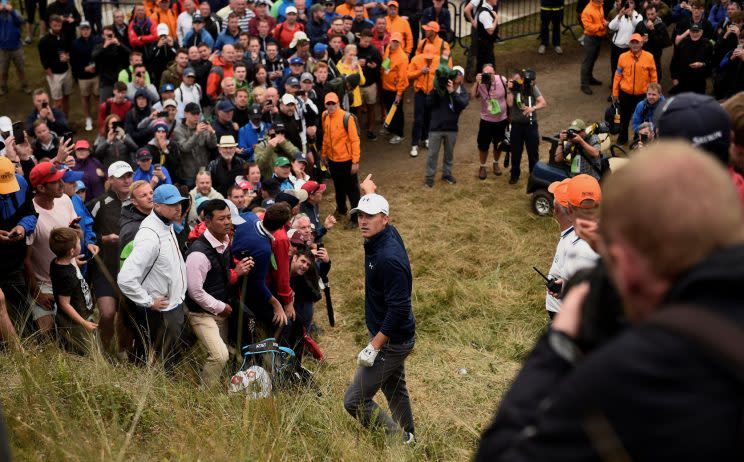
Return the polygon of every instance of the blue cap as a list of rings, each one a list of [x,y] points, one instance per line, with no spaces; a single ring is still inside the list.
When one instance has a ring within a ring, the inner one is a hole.
[[[66,183],[74,183],[82,180],[84,175],[82,171],[77,171],[67,170],[64,174],[62,178],[62,181]]]
[[[234,111],[234,107],[233,105],[230,101],[226,100],[223,100],[218,102],[216,106],[216,110],[224,112]]]
[[[304,64],[304,60],[301,57],[297,56],[293,56],[289,61],[290,65],[300,64]]]
[[[316,43],[313,48],[313,53],[316,54],[322,54],[326,51],[328,47],[326,44],[322,43]]]
[[[76,193],[83,190],[87,190],[87,188],[83,182],[79,180],[75,182],[75,191]]]
[[[162,85],[160,89],[160,93],[162,93],[168,91],[174,91],[175,89],[174,85],[170,83],[166,83]]]
[[[163,184],[155,189],[153,196],[153,202],[157,204],[162,204],[171,205],[176,204],[189,199],[182,196],[176,186],[169,184]]]

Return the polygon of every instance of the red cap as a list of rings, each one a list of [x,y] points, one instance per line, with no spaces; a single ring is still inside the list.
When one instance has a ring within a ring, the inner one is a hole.
[[[64,176],[65,170],[57,167],[51,162],[42,162],[33,167],[29,175],[29,179],[33,188],[41,184],[53,183],[59,180]]]
[[[90,145],[88,141],[86,140],[79,140],[75,143],[74,148],[76,150],[81,149],[85,149],[90,150]]]
[[[326,190],[326,184],[321,184],[311,180],[306,182],[302,185],[301,189],[305,190],[309,196],[319,191],[322,193]]]

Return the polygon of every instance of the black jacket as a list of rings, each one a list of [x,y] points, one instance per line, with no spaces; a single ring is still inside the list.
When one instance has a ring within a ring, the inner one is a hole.
[[[207,169],[211,175],[214,189],[227,198],[227,189],[233,184],[235,184],[235,178],[239,175],[245,175],[245,170],[246,162],[241,158],[234,156],[229,166],[223,156],[219,156],[208,164]]]
[[[450,94],[445,91],[445,95],[440,95],[436,89],[428,94],[426,100],[426,104],[430,111],[430,131],[458,132],[458,122],[460,114],[469,103],[469,96],[466,90],[461,86],[459,90]]]
[[[133,240],[139,228],[141,223],[148,215],[141,212],[131,203],[129,203],[121,208],[119,223],[120,228],[119,233],[119,255],[124,246]]]
[[[704,38],[702,38],[697,41],[693,41],[687,37],[681,41],[675,50],[670,67],[672,79],[676,79],[682,82],[697,81],[706,79],[711,74],[712,47],[709,41]],[[688,66],[694,62],[702,62],[706,65],[701,68],[693,69]]]
[[[69,62],[60,62],[60,52],[70,52],[71,42],[66,41],[61,35],[57,36],[49,33],[39,40],[38,45],[39,55],[42,66],[45,70],[50,68],[53,74],[64,74],[69,68]]]
[[[70,62],[73,76],[77,79],[93,79],[97,74],[97,72],[89,73],[84,68],[93,62],[93,52],[96,46],[101,42],[101,38],[98,36],[91,35],[87,40],[80,36],[71,43]]]
[[[48,5],[46,11],[47,28],[49,29],[48,18],[55,14],[63,17],[70,16],[74,17],[74,21],[70,23],[63,21],[62,26],[62,35],[65,41],[69,44],[75,39],[77,30],[76,30],[81,21],[81,15],[75,6],[75,2],[72,0],[67,0],[63,2],[56,1]]]
[[[96,69],[100,76],[101,85],[106,85],[113,86],[118,80],[118,75],[121,69],[127,66],[128,57],[131,51],[129,48],[123,45],[110,45],[104,48],[101,42],[93,52],[93,58],[96,64]]]
[[[648,35],[648,40],[644,47],[644,49],[656,57],[660,56],[664,48],[668,47],[672,43],[666,26],[660,18],[657,18],[652,28],[648,28],[645,18],[643,21],[639,22],[635,29],[636,32],[642,35]]]
[[[611,460],[610,453],[598,454],[596,446],[611,444],[616,437],[628,455],[621,460],[646,461],[730,461],[742,459],[742,384],[692,341],[656,326],[642,325],[627,330],[577,363],[575,367],[557,354],[549,344],[550,332],[541,338],[501,403],[496,418],[483,435],[476,461],[590,461]],[[664,304],[692,304],[717,313],[732,323],[744,328],[744,311],[740,288],[744,286],[744,244],[713,253],[704,261],[679,278],[668,292]],[[603,441],[589,438],[587,429],[603,436]]]

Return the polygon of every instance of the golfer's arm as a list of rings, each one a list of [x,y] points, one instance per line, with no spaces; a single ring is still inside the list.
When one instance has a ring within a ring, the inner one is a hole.
[[[389,337],[381,332],[378,332],[373,338],[370,343],[371,343],[374,348],[378,350],[383,346],[389,341]]]

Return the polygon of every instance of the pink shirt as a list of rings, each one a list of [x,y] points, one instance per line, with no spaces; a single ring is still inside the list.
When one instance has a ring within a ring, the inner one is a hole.
[[[500,75],[493,74],[490,90],[482,84],[478,86],[478,93],[480,101],[480,116],[482,120],[493,122],[499,122],[505,120],[507,116],[506,87]],[[491,114],[490,107],[490,99],[496,99],[500,105],[501,112],[495,115]]]
[[[51,263],[55,256],[51,250],[49,244],[49,238],[53,229],[68,227],[73,220],[78,217],[71,200],[67,195],[63,194],[60,198],[54,198],[52,210],[48,210],[41,207],[33,200],[34,207],[38,214],[39,214],[35,231],[27,237],[27,245],[31,246],[32,252],[31,263],[34,276],[38,282],[48,283],[51,284],[49,272]]]
[[[218,300],[205,291],[203,287],[207,274],[212,267],[206,255],[200,252],[191,252],[186,259],[187,287],[188,296],[204,309],[216,315],[222,312],[225,308],[226,304]],[[207,228],[203,234],[207,240],[217,252],[221,254],[225,252],[230,242],[228,235],[224,241],[217,240]]]

